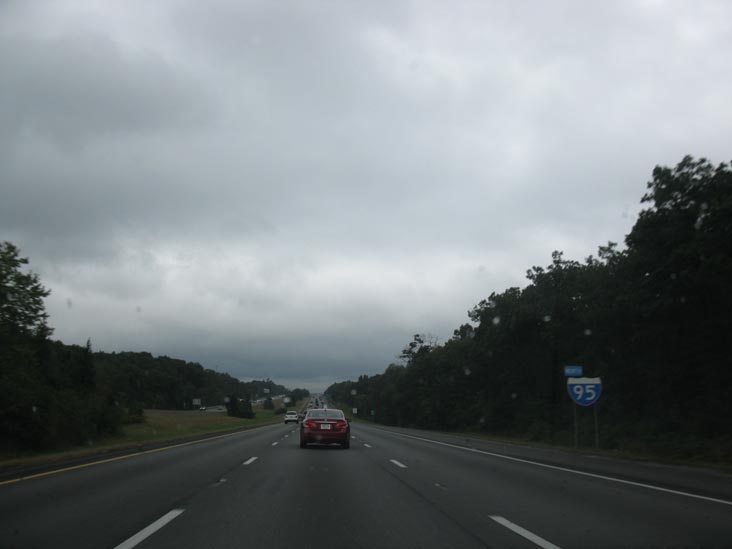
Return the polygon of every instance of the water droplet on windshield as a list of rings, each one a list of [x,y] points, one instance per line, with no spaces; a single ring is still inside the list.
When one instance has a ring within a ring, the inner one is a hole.
[[[467,376],[471,375],[472,372],[471,372],[470,368],[466,368],[468,367],[464,368],[464,374]]]
[[[543,317],[543,321],[546,322],[550,322],[551,320],[551,316],[549,315],[544,315]]]
[[[592,330],[590,329],[585,329],[583,333],[584,333],[585,336],[588,336],[592,335]]]
[[[492,323],[495,325],[501,324],[500,323],[501,320],[499,316],[495,316],[492,320]]]

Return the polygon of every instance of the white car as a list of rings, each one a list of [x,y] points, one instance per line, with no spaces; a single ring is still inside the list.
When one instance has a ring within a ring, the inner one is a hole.
[[[299,419],[299,416],[297,411],[287,411],[284,418],[284,423],[286,424],[290,422],[293,422],[298,423]]]

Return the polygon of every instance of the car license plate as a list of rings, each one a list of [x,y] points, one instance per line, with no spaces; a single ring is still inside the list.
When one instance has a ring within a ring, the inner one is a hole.
[[[330,430],[331,428],[331,424],[321,424],[321,430]]]

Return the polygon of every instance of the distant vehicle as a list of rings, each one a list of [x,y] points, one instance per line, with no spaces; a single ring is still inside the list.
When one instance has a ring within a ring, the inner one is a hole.
[[[298,423],[299,419],[299,416],[297,411],[287,411],[284,417],[284,423],[286,424],[290,422],[293,422]]]
[[[350,448],[350,426],[343,412],[337,409],[312,409],[307,412],[304,420],[300,423],[300,448],[306,448],[307,444],[312,443],[319,443],[324,444],[335,443],[339,443],[344,450]]]

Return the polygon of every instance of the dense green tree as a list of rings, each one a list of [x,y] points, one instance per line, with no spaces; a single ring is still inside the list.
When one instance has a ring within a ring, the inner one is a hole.
[[[29,260],[21,257],[18,248],[6,242],[0,245],[0,384],[3,388],[3,398],[0,402],[0,444],[10,449],[27,448],[40,448],[92,441],[102,435],[116,433],[121,422],[121,412],[109,393],[97,390],[94,359],[89,340],[86,347],[66,346],[47,340],[51,333],[43,300],[50,293],[42,285],[37,274],[23,270]]]
[[[249,395],[245,395],[242,399],[235,393],[229,396],[226,405],[228,415],[234,417],[250,419],[255,417],[255,413],[253,411]]]
[[[416,334],[399,355],[405,366],[390,365],[382,374],[332,385],[327,392],[332,401],[358,407],[360,416],[384,423],[441,429],[478,429],[501,434],[570,443],[571,439],[572,409],[561,367],[568,364],[584,364],[586,375],[603,377],[604,390],[598,409],[602,426],[601,442],[604,447],[638,449],[676,455],[732,460],[732,402],[727,393],[732,384],[732,314],[732,172],[727,164],[714,166],[705,159],[684,158],[675,168],[656,167],[641,202],[646,206],[620,249],[612,241],[582,262],[565,259],[561,251],[554,251],[548,267],[533,267],[527,272],[528,286],[493,293],[468,312],[471,323],[462,325],[445,344],[426,343],[426,337]],[[581,432],[591,433],[592,413],[580,409]]]
[[[49,295],[50,291],[43,287],[37,274],[24,270],[24,266],[28,264],[28,259],[21,257],[19,249],[9,242],[0,243],[0,337],[6,342],[19,336],[26,336],[47,337],[52,332],[46,323],[48,316],[45,310],[44,298]]]

